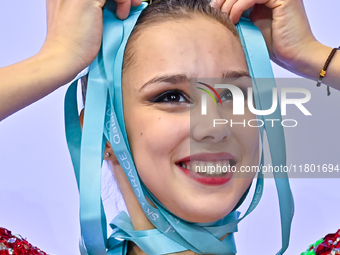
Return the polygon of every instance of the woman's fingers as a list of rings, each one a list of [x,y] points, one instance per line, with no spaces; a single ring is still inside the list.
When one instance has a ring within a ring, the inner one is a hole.
[[[221,11],[228,14],[229,16],[230,14],[230,12],[234,5],[237,1],[238,0],[226,0],[223,4],[221,8]]]
[[[116,13],[119,19],[126,19],[128,16],[130,11],[131,5],[131,0],[116,0],[117,4],[117,9]]]
[[[227,13],[229,15],[231,10],[233,6],[238,0],[211,0],[210,5],[215,8],[218,9],[220,9],[223,13]]]
[[[257,4],[268,7],[271,11],[272,10],[278,7],[282,6],[285,1],[279,0],[237,0],[235,4],[232,7],[230,13],[230,17],[234,24],[236,24],[239,20],[243,13],[245,11]],[[300,1],[298,0],[293,0],[296,1]]]
[[[138,6],[143,2],[140,0],[132,0],[131,3],[132,6]]]
[[[117,4],[117,10],[116,15],[117,13],[118,18],[122,19],[126,19],[128,16],[132,5],[133,6],[138,6],[140,5],[142,1],[140,0],[116,0]]]
[[[252,7],[254,4],[259,3],[263,3],[267,1],[268,0],[212,0],[211,2],[211,6],[215,8],[219,9],[223,12],[228,14],[235,25],[238,22],[243,12]]]
[[[251,20],[261,32],[266,42],[267,47],[272,58],[273,52],[272,31],[272,10],[264,5],[262,4],[257,4],[253,6],[253,8],[250,17]]]
[[[246,0],[238,0],[232,7],[230,13],[230,18],[235,25],[239,20],[243,13],[245,11],[252,7],[255,4],[262,1]]]

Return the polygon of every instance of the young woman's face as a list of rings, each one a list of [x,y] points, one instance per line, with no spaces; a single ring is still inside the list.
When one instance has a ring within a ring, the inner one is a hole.
[[[250,85],[246,61],[240,44],[231,32],[221,24],[209,18],[198,16],[191,18],[161,23],[143,30],[136,43],[133,44],[133,63],[124,70],[123,81],[124,110],[127,132],[138,173],[147,187],[166,208],[182,219],[193,222],[209,222],[217,220],[228,214],[235,206],[251,183],[254,174],[237,173],[229,174],[222,177],[205,176],[195,179],[185,167],[191,164],[191,173],[196,164],[201,166],[221,164],[235,166],[237,170],[242,166],[258,165],[259,138],[257,128],[240,125],[217,125],[213,128],[213,119],[231,119],[235,122],[243,122],[243,120],[256,119],[245,107],[245,116],[232,116],[232,99],[223,93],[223,89],[218,90],[224,105],[216,106],[211,98],[207,98],[207,115],[191,119],[193,111],[200,114],[201,109],[200,98],[203,91],[190,89],[190,82],[186,78],[222,78],[226,76],[232,76],[235,83],[243,89]],[[193,90],[198,93],[193,95]]]

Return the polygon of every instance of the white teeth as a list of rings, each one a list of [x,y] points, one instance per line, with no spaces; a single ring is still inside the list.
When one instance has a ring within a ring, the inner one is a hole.
[[[199,162],[198,166],[199,164],[199,170],[203,171],[201,172],[206,172],[206,167],[205,169],[206,164],[202,161],[200,162]]]
[[[182,168],[186,168],[186,169],[190,170],[191,166],[190,168],[190,164],[181,163],[180,165]]]
[[[200,174],[207,175],[212,177],[216,177],[224,175],[228,172],[230,172],[230,167],[231,167],[229,158],[225,160],[211,161],[194,161],[183,163],[182,161],[180,164],[181,167],[192,171]]]
[[[230,164],[230,160],[222,160],[221,164],[223,168],[224,167],[228,167]]]
[[[213,176],[218,176],[223,175],[227,173],[229,168],[230,168],[230,160],[219,160],[217,161],[192,161],[190,162],[192,170],[195,172],[206,175]]]
[[[198,161],[191,161],[191,165],[190,163],[191,166],[191,170],[192,168],[194,172],[200,172],[200,168],[201,169]]]

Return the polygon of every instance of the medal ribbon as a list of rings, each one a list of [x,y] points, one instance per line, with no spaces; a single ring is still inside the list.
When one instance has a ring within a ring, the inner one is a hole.
[[[165,254],[191,250],[199,254],[224,254],[229,255],[236,254],[236,250],[233,233],[237,231],[237,224],[253,210],[259,202],[263,191],[263,172],[258,173],[254,195],[249,207],[243,216],[239,219],[239,213],[234,211],[219,221],[202,224],[189,223],[177,217],[167,210],[148,190],[138,176],[128,143],[124,120],[122,89],[122,68],[125,46],[138,17],[147,4],[132,8],[127,20],[119,20],[115,14],[115,4],[112,0],[105,5],[103,13],[103,37],[102,46],[97,57],[91,65],[89,71],[85,109],[83,131],[81,132],[77,109],[76,94],[77,81],[72,83],[65,96],[65,117],[66,135],[80,195],[80,214],[81,232],[84,245],[82,254],[100,255],[109,254],[126,254],[127,240],[136,243],[146,254]],[[106,232],[106,220],[101,199],[101,190],[100,186],[101,168],[106,141],[110,142],[116,156],[122,167],[145,214],[156,229],[140,231],[135,231],[129,218],[124,212],[115,217],[110,225],[113,229],[112,235],[107,239]],[[261,34],[252,23],[246,20],[241,20],[237,26],[244,48],[251,77],[273,78],[268,52]],[[275,177],[279,198],[282,232],[282,249],[276,254],[282,254],[288,246],[293,207],[293,202],[286,173],[279,173]],[[285,164],[286,156],[283,132],[282,128],[264,126],[260,131],[262,141],[265,129],[269,142],[273,165]],[[264,85],[253,81],[256,109],[268,109],[271,105],[268,94],[275,85],[274,79],[270,79]],[[282,119],[279,108],[270,118]],[[147,197],[155,204],[156,208],[148,204]],[[230,234],[221,241],[219,239],[227,233]],[[264,161],[262,154],[261,159],[262,166]]]

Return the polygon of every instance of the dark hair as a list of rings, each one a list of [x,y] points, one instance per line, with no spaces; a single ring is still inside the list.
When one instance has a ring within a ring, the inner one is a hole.
[[[201,15],[212,19],[222,24],[239,40],[239,36],[234,25],[227,14],[223,13],[218,9],[212,7],[207,0],[155,0],[141,13],[133,30],[126,46],[125,51],[123,65],[123,70],[132,64],[134,59],[133,45],[137,42],[142,31],[147,27],[154,26],[170,20],[191,19],[197,15]],[[87,76],[81,78],[83,98],[83,102],[85,102],[87,82]]]

